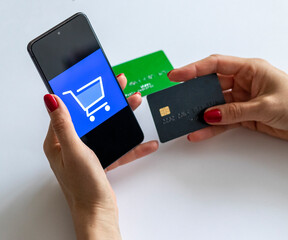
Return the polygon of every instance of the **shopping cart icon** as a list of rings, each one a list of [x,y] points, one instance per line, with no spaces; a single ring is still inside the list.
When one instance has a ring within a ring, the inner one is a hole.
[[[106,112],[110,110],[110,105],[109,107],[108,102],[105,102],[90,112],[89,113],[89,109],[93,107],[95,105],[105,97],[105,94],[102,81],[102,77],[100,75],[99,77],[90,82],[77,90],[76,91],[76,95],[70,90],[62,93],[63,95],[70,94],[71,94],[76,101],[86,113],[86,116],[89,117],[89,118],[92,123],[95,119],[95,116],[92,115],[95,113],[104,107],[105,107]]]

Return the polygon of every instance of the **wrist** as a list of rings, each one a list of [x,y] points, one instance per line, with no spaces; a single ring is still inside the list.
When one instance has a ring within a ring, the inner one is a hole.
[[[74,206],[71,210],[73,220],[77,237],[77,239],[86,240],[92,240],[96,239],[107,240],[105,239],[114,240],[121,240],[121,238],[118,220],[118,215],[116,207],[109,208],[105,208],[99,207],[92,209],[88,210],[85,208]]]

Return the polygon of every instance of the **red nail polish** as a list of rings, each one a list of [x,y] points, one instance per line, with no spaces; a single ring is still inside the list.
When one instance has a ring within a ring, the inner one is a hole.
[[[190,138],[188,134],[187,137],[188,141],[190,141]]]
[[[125,74],[123,73],[121,73],[116,76],[117,78]]]
[[[132,96],[138,94],[141,96],[142,96],[140,92],[134,92],[136,93],[132,94]]]
[[[174,70],[169,71],[167,74],[168,79],[170,74],[170,73]]]
[[[44,101],[46,106],[50,113],[51,112],[52,112],[58,108],[58,103],[56,99],[53,95],[49,94],[46,94],[44,97]]]
[[[220,110],[218,109],[214,109],[209,111],[208,111],[204,113],[204,120],[209,123],[209,122],[212,123],[216,123],[221,121],[222,120],[222,116]]]

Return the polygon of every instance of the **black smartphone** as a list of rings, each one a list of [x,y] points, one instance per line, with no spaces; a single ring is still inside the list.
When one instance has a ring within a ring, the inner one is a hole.
[[[82,13],[77,13],[48,31],[31,41],[28,45],[28,51],[46,86],[49,92],[55,94],[61,98],[66,105],[70,113],[76,132],[83,142],[95,152],[101,163],[104,169],[123,155],[143,141],[143,133],[131,109],[119,84],[96,35],[93,30],[86,16]]]

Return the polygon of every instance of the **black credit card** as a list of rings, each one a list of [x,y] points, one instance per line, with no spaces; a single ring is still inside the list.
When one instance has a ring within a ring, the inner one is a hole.
[[[163,90],[149,95],[147,97],[148,102],[159,137],[161,143],[163,143],[178,137],[185,135],[189,133],[210,126],[204,121],[203,117],[204,111],[208,108],[217,105],[224,104],[225,102],[221,87],[216,73],[195,78],[183,83]]]

